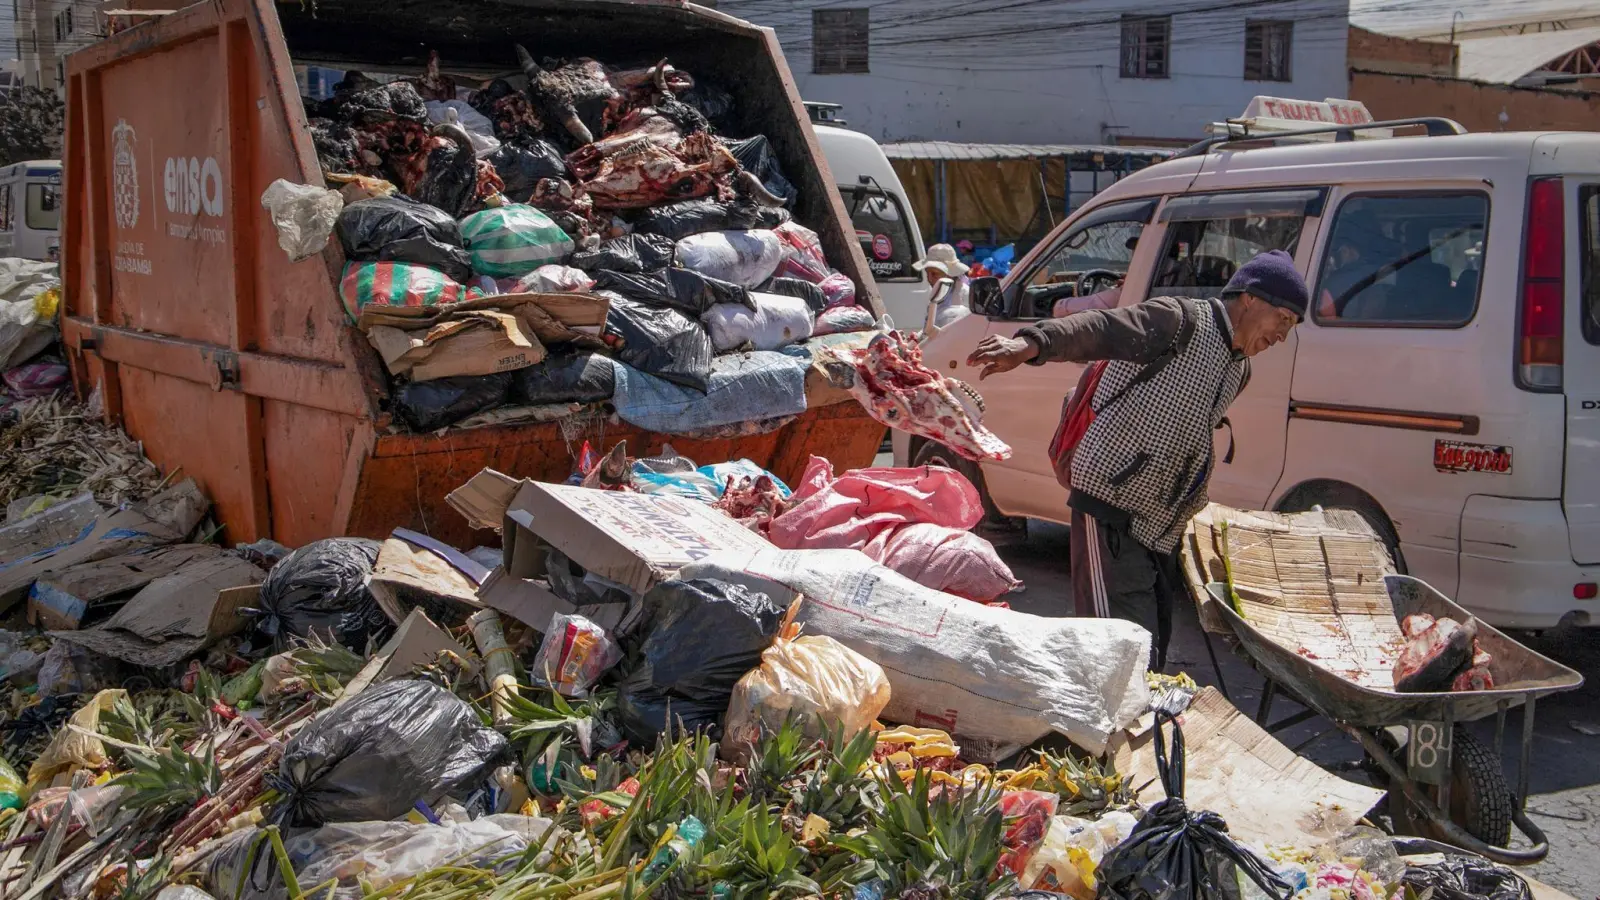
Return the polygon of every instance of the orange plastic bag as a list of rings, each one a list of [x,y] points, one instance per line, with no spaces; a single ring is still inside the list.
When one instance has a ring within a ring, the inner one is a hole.
[[[743,765],[752,747],[762,736],[776,731],[790,714],[797,715],[807,737],[821,738],[825,728],[842,727],[848,736],[870,727],[890,700],[890,683],[880,666],[826,635],[797,637],[798,628],[790,624],[762,655],[761,665],[741,678],[734,689],[725,721],[722,756]]]

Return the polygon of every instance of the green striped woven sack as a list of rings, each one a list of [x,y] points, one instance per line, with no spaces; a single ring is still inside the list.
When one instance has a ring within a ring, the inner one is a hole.
[[[425,266],[394,262],[348,262],[340,282],[340,297],[352,323],[356,322],[361,309],[367,305],[422,307],[454,302],[477,295],[478,291],[469,289],[442,272]]]
[[[574,250],[574,243],[568,235],[540,210],[526,204],[509,204],[472,214],[461,221],[461,229],[476,273],[496,277],[520,277],[544,265],[561,261]]]

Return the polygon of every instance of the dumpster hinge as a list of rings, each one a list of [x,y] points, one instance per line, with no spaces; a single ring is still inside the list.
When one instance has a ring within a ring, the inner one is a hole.
[[[214,391],[227,390],[239,390],[241,386],[240,377],[240,367],[237,353],[230,351],[222,351],[214,354],[213,360],[215,371],[210,385]]]

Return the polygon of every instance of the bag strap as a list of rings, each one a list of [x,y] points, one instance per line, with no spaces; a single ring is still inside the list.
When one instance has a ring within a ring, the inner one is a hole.
[[[1157,710],[1154,731],[1154,746],[1158,772],[1166,797],[1173,799],[1182,799],[1184,792],[1185,766],[1185,746],[1181,727],[1173,715]],[[1172,750],[1169,758],[1163,734],[1163,725],[1171,723],[1172,741]]]
[[[1113,405],[1135,387],[1149,381],[1155,377],[1176,357],[1186,351],[1195,333],[1197,316],[1187,299],[1180,298],[1179,302],[1182,313],[1179,328],[1171,345],[1156,358],[1142,367],[1129,382],[1119,389],[1099,407],[1094,409],[1097,414]]]

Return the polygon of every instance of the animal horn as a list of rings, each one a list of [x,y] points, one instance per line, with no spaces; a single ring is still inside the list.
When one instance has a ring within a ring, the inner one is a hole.
[[[653,73],[653,79],[658,91],[664,94],[670,93],[666,77],[666,70],[668,66],[667,59],[663,58],[654,68]]]
[[[470,136],[464,127],[459,124],[459,120],[452,116],[448,121],[438,124],[432,130],[433,135],[443,137],[455,143],[458,148],[470,151],[465,155],[465,158],[474,160],[473,165],[475,165],[475,160]]]
[[[523,72],[530,80],[541,74],[542,70],[524,46],[516,43],[515,48],[520,66]]]
[[[569,107],[561,116],[563,125],[568,130],[570,134],[582,144],[586,145],[594,142],[593,135],[574,110]]]
[[[743,188],[743,192],[754,198],[761,205],[772,207],[782,207],[786,205],[787,200],[768,191],[756,176],[747,170],[741,170],[736,177],[736,183]]]

